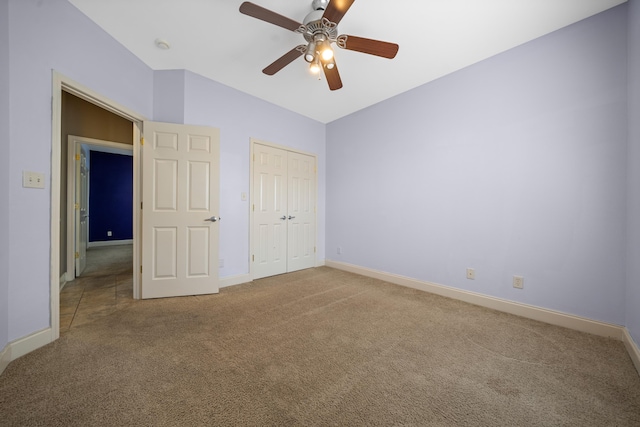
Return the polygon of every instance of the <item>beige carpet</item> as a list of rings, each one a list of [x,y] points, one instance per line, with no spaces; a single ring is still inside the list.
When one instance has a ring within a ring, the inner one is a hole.
[[[135,302],[113,314],[70,330],[59,340],[11,363],[0,379],[0,425],[154,425],[271,425],[556,426],[640,426],[640,379],[622,343],[536,322],[328,268],[316,268],[222,290],[219,295]]]

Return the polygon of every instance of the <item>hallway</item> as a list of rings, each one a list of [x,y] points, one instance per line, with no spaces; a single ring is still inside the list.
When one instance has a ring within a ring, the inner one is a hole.
[[[60,294],[60,333],[63,334],[71,328],[87,323],[99,318],[111,315],[117,311],[135,302],[133,298],[132,245],[92,247],[87,250],[87,267],[81,276],[66,284]]]

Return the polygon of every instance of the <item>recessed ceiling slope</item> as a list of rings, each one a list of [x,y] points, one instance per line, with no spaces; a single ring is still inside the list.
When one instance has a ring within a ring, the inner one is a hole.
[[[627,0],[408,0],[401,2],[382,0],[356,0],[340,23],[340,31],[349,34],[363,34],[374,39],[391,40],[402,47],[393,61],[340,49],[335,52],[344,88],[334,91],[327,90],[327,82],[311,75],[305,66],[287,66],[271,77],[261,71],[285,52],[283,47],[300,45],[300,34],[255,19],[238,11],[244,0],[68,0],[154,70],[185,69],[321,122],[327,123],[561,28],[620,4]],[[311,1],[254,0],[262,6],[297,21],[302,21],[311,10]],[[166,40],[172,48],[167,50],[160,49],[154,44],[156,39]]]

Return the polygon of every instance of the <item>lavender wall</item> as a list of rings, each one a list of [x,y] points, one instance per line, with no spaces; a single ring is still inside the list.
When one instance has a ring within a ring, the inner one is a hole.
[[[629,89],[628,136],[629,145],[628,162],[629,178],[628,195],[628,234],[627,272],[626,313],[626,325],[636,343],[640,344],[640,205],[640,0],[629,0],[628,5],[628,17],[629,21],[628,36],[628,63]]]
[[[157,81],[162,80],[164,84],[156,87],[155,97],[165,98],[164,91],[172,94],[170,98],[176,98],[176,88],[184,88],[184,104],[183,117],[177,112],[162,116],[164,120],[180,122],[181,117],[185,124],[201,125],[219,128],[221,133],[220,156],[220,215],[223,219],[220,224],[220,258],[225,260],[224,267],[220,269],[220,278],[249,273],[249,201],[241,201],[241,193],[249,193],[250,165],[250,138],[255,138],[316,154],[318,158],[318,259],[323,261],[325,226],[324,215],[325,185],[325,125],[187,71],[164,71],[156,73]]]
[[[335,260],[617,324],[624,324],[625,268],[627,71],[626,66],[626,6],[608,11],[332,123],[327,126],[327,259]],[[524,290],[512,288],[512,275],[525,276]],[[476,268],[476,280],[466,280],[466,267]]]
[[[154,71],[154,80],[153,120],[160,122],[175,123],[184,123],[184,113],[185,107],[184,102],[185,80],[185,74],[184,70],[169,70],[167,71]]]
[[[10,94],[9,57],[9,9],[8,0],[0,0],[0,149],[6,155],[0,156],[0,200],[9,200],[10,175],[9,171],[10,159],[9,151],[10,107],[9,98]],[[9,267],[9,230],[10,226],[9,219],[10,212],[8,203],[0,203],[0,353],[8,343],[9,320],[8,287]]]
[[[65,0],[9,0],[8,14],[2,14],[11,24],[9,28],[9,71],[11,78],[11,91],[9,100],[11,126],[8,141],[10,160],[7,171],[9,184],[8,193],[9,219],[1,224],[11,224],[7,243],[11,249],[9,256],[8,299],[8,341],[20,338],[50,326],[49,279],[50,222],[51,108],[52,69],[143,115],[152,116],[153,73],[150,69]],[[23,189],[21,185],[22,170],[42,172],[46,177],[46,190]]]

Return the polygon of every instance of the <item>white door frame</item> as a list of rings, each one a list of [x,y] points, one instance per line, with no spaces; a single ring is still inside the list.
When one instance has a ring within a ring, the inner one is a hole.
[[[133,145],[95,139],[70,135],[68,140],[67,161],[67,249],[66,253],[67,257],[66,280],[70,281],[75,279],[75,271],[74,246],[76,241],[75,236],[76,221],[75,214],[74,200],[76,192],[76,174],[75,153],[77,153],[77,147],[81,145],[86,145],[123,150],[133,154]]]
[[[52,121],[51,180],[51,203],[50,270],[50,319],[51,331],[50,342],[59,338],[60,320],[59,296],[60,292],[59,282],[60,278],[60,197],[62,189],[60,188],[61,176],[61,146],[62,91],[63,90],[132,122],[133,142],[133,262],[134,269],[133,282],[134,299],[140,297],[140,248],[141,240],[139,235],[140,229],[140,142],[142,123],[145,119],[143,116],[115,102],[53,70],[52,77]]]
[[[318,166],[318,157],[316,154],[296,149],[286,146],[263,141],[254,138],[250,138],[250,156],[249,160],[250,164],[250,202],[249,209],[250,213],[249,234],[249,277],[254,281],[254,271],[253,252],[255,235],[254,237],[254,207],[256,203],[255,197],[256,193],[254,186],[254,167],[255,145],[258,144],[313,157],[315,159],[316,169]],[[317,207],[318,191],[318,181],[317,176],[314,182],[315,206]],[[315,215],[315,221],[314,238],[317,246],[318,221],[317,220],[317,209]],[[317,253],[316,254],[315,266],[318,266]]]

